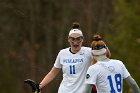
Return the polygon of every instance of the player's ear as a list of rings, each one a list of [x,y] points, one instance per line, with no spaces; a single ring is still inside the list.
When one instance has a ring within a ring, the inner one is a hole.
[[[67,39],[68,39],[68,42],[70,42],[69,36]]]
[[[109,58],[111,58],[111,54],[109,49],[107,48],[106,52],[106,56]]]
[[[69,44],[70,42],[70,40],[68,39]]]
[[[82,37],[82,41],[84,42],[84,37]]]

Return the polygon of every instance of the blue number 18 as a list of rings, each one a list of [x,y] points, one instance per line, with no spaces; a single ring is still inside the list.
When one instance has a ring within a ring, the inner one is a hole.
[[[114,74],[116,75],[112,78],[115,78],[116,87],[118,92],[121,92],[122,88],[121,75],[122,74]],[[116,93],[115,89],[114,88],[111,75],[109,75],[108,78],[111,90],[110,89],[110,93]]]

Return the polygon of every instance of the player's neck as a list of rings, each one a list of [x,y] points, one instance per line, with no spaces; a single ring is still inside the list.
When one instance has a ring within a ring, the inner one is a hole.
[[[107,55],[102,55],[100,56],[95,56],[95,60],[100,61],[108,61],[110,59],[105,56]]]
[[[71,48],[68,50],[73,54],[75,54],[80,51],[81,48],[77,50],[75,50]]]

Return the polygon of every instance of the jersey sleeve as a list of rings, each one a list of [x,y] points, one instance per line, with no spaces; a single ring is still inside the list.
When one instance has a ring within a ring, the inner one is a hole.
[[[85,83],[88,84],[96,84],[97,77],[98,73],[98,70],[94,67],[96,66],[90,66],[88,69],[86,76]]]
[[[60,59],[61,51],[60,51],[57,56],[54,64],[54,67],[58,68],[62,68],[62,64],[60,63]]]
[[[130,77],[130,74],[124,64],[122,63],[123,75],[123,77],[124,79],[128,77],[129,75]]]

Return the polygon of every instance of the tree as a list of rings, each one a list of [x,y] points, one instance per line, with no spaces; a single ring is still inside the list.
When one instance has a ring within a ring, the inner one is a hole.
[[[108,41],[108,45],[109,45],[112,52],[112,54],[113,58],[117,58],[123,61],[126,66],[131,74],[137,82],[139,85],[140,79],[139,81],[140,75],[137,73],[140,72],[139,65],[140,67],[139,54],[140,50],[137,48],[140,47],[139,39],[140,37],[140,26],[139,28],[140,22],[140,14],[137,12],[140,12],[140,8],[139,10],[138,6],[140,3],[140,1],[138,0],[135,1],[131,0],[118,0],[116,3],[115,8],[112,25],[111,25],[109,30],[105,32],[108,32],[106,33],[105,33],[106,41]],[[128,85],[127,87],[125,83],[124,85],[124,92],[127,93]]]
[[[24,93],[24,92],[28,93],[30,90],[25,87],[23,83],[24,79],[31,78],[37,80],[35,81],[40,81],[49,70],[53,66],[55,58],[60,49],[64,48],[68,46],[67,40],[67,36],[73,22],[77,21],[81,24],[81,28],[83,32],[85,37],[85,41],[84,45],[88,47],[92,39],[92,34],[97,33],[104,33],[105,29],[107,29],[109,25],[113,11],[114,2],[109,0],[106,1],[102,0],[76,0],[78,1],[72,0],[66,0],[68,1],[62,0],[57,1],[55,0],[4,0],[0,2],[1,6],[0,7],[0,30],[1,28],[0,35],[1,46],[0,51],[0,59],[2,63],[0,66],[1,69],[6,69],[2,71],[1,77],[2,76],[1,80],[0,89],[1,93],[8,93],[6,92],[15,93]],[[61,74],[60,76],[53,81],[44,91],[55,93],[57,90],[60,82],[62,78]],[[10,81],[11,85],[7,82],[4,82],[8,80]],[[5,87],[8,86],[8,90],[7,87]]]

